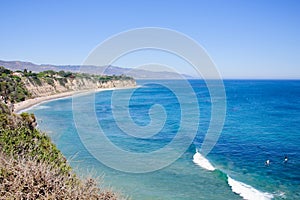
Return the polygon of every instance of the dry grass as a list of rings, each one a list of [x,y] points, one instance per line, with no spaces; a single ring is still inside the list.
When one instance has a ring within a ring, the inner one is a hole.
[[[58,170],[45,163],[40,163],[33,159],[30,160],[26,159],[16,159],[0,153],[0,199],[66,199],[88,199],[111,200],[115,200],[120,198],[117,194],[111,191],[101,190],[97,185],[97,183],[94,179],[78,180],[74,174],[63,174]]]
[[[60,200],[67,199],[84,200],[86,199],[113,200],[124,198],[110,190],[105,190],[101,188],[96,180],[90,178],[83,180],[79,179],[73,172],[65,158],[52,142],[49,137],[35,129],[35,119],[34,115],[26,114],[17,115],[9,111],[8,107],[0,102],[0,200],[15,199],[28,199],[32,200],[39,199],[56,199]]]

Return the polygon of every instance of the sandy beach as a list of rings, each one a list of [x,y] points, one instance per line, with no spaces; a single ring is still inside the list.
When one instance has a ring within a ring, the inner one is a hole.
[[[123,88],[103,88],[87,90],[72,91],[60,93],[48,96],[38,97],[31,99],[26,100],[18,103],[14,104],[14,112],[16,113],[20,113],[25,110],[31,107],[47,101],[61,98],[68,97],[78,94],[81,94],[95,92],[99,92],[108,90],[125,89],[136,88],[134,87],[125,87]]]

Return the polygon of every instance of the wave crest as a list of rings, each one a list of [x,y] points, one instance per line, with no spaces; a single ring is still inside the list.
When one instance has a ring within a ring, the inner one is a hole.
[[[231,188],[234,193],[238,194],[246,200],[269,200],[273,198],[275,197],[272,194],[264,192],[262,192],[256,189],[251,186],[241,182],[237,181],[233,179],[229,176],[227,175],[228,180],[228,184]]]
[[[227,182],[233,192],[241,196],[243,199],[248,200],[269,200],[275,197],[271,194],[266,192],[262,192],[256,189],[251,186],[241,182],[235,180],[220,170],[220,172],[227,176]],[[207,170],[212,171],[219,170],[214,167],[209,161],[208,159],[207,159],[196,150],[196,152],[193,157],[193,162],[199,166]]]
[[[208,161],[210,160],[208,160],[198,152],[196,152],[193,157],[193,162],[199,166],[205,169],[210,171],[214,171],[215,169],[215,167]]]

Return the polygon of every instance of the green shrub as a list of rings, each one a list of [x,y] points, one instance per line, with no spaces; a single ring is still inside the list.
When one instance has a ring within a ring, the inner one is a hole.
[[[46,83],[52,86],[55,86],[54,81],[54,79],[52,78],[45,78]]]
[[[33,114],[25,113],[18,115],[10,112],[6,105],[0,103],[0,199],[87,199],[96,199],[115,200],[120,198],[116,193],[99,188],[97,182],[93,179],[80,180],[72,171],[71,168],[62,154],[52,142],[48,136],[32,127],[32,122],[36,122]]]
[[[5,74],[10,74],[13,72],[11,70],[7,69],[2,66],[0,66],[0,74],[4,73]]]
[[[67,79],[65,78],[59,78],[55,79],[58,80],[60,85],[65,86],[66,82],[67,84]]]
[[[1,95],[4,99],[6,103],[10,102],[14,103],[18,102],[23,101],[28,98],[30,98],[30,95],[28,91],[25,87],[23,82],[22,82],[20,77],[16,76],[14,76],[10,74],[6,77],[1,76],[0,79],[0,93]]]
[[[42,86],[42,83],[40,79],[36,76],[31,76],[33,77],[28,77],[29,81],[33,84],[35,84],[39,86]]]
[[[39,78],[47,77],[48,76],[47,73],[43,72],[39,72],[37,75],[38,79]]]

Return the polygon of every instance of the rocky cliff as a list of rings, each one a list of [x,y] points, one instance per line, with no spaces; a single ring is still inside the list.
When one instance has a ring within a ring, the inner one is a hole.
[[[41,79],[39,82],[33,81],[31,79],[24,77],[23,80],[25,88],[27,89],[33,98],[38,97],[40,97],[52,95],[59,93],[73,91],[86,90],[102,88],[126,88],[133,87],[137,84],[136,83],[134,79],[124,79],[116,80],[102,81],[92,77],[90,78],[68,78],[63,80],[65,81],[61,81],[61,79],[53,79],[50,81],[46,79],[46,80]]]
[[[50,70],[37,73],[30,71],[25,70],[23,71],[12,71],[0,66],[0,102],[4,103],[13,111],[13,105],[24,102],[24,101],[38,97],[47,97],[51,95],[64,95],[61,93],[67,93],[79,91],[84,90],[89,90],[103,88],[126,88],[133,87],[137,84],[133,78],[122,75],[118,76],[114,75],[110,76],[104,75],[87,74],[83,73],[76,73],[61,71],[57,72]]]
[[[61,72],[48,71],[37,73],[28,72],[27,70],[14,72],[0,66],[0,195],[0,199],[80,199],[84,200],[95,199],[115,200],[124,198],[117,194],[111,191],[97,186],[101,185],[95,179],[89,178],[82,180],[73,172],[66,159],[63,155],[51,141],[48,136],[36,129],[36,119],[33,114],[24,113],[18,114],[14,113],[14,104],[26,103],[26,101],[33,101],[37,104],[37,99],[45,98],[49,95],[80,90],[114,87],[131,87],[135,86],[135,82],[132,78],[124,76],[105,76],[75,73],[60,71]],[[42,98],[31,99],[35,97],[40,97]]]

